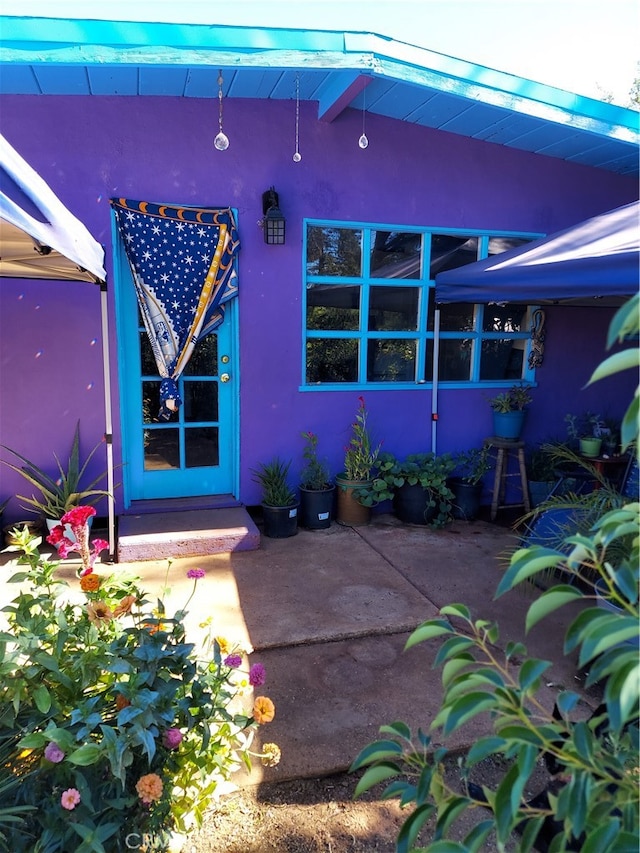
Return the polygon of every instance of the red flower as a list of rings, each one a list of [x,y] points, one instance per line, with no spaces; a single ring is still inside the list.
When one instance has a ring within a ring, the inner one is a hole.
[[[60,541],[64,538],[64,527],[60,524],[54,527],[53,527],[46,539],[47,542],[52,545],[57,546]]]
[[[61,522],[63,525],[68,524],[72,527],[85,525],[89,518],[96,515],[96,509],[91,506],[77,506],[69,511],[62,517]]]

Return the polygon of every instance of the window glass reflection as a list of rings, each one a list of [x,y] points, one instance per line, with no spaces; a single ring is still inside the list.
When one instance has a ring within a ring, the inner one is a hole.
[[[481,351],[480,380],[521,380],[524,361],[524,353],[526,341],[522,339],[502,339],[500,340],[486,340],[482,342]]]
[[[483,321],[483,331],[504,332],[518,332],[523,330],[523,319],[527,312],[527,306],[517,304],[497,305],[493,304],[484,306]]]
[[[307,288],[307,328],[311,330],[358,330],[360,321],[360,300],[361,290],[360,286],[346,285],[317,285],[313,284]]]
[[[307,383],[334,382],[356,382],[358,377],[358,341],[345,339],[313,339],[307,341],[306,352],[307,375],[306,379]]]
[[[370,277],[379,277],[401,279],[415,279],[420,278],[422,238],[420,234],[391,231],[371,231]]]
[[[440,304],[440,331],[455,331],[470,332],[475,330],[475,312],[474,305],[469,303]],[[434,306],[432,302],[429,307],[428,318],[428,328],[430,332],[434,330]]]
[[[464,236],[440,234],[432,234],[431,239],[430,272],[430,279],[434,279],[436,274],[443,271],[457,268],[478,260],[478,250],[479,238],[472,236]]]
[[[498,236],[496,237],[490,237],[488,243],[488,255],[495,255],[521,246],[531,241],[526,238],[510,237]]]
[[[368,341],[367,358],[367,381],[378,382],[415,382],[416,340],[403,340],[381,339]]]
[[[369,307],[369,329],[380,331],[412,331],[417,329],[419,294],[418,287],[394,287],[372,286],[370,290]]]
[[[473,341],[469,339],[441,339],[439,353],[439,381],[468,381],[470,377],[471,359],[473,348]],[[433,375],[433,349],[431,346],[430,359],[427,365],[427,373],[431,379]]]
[[[360,276],[362,272],[362,234],[361,230],[320,226],[307,226],[307,257],[306,264],[307,274],[313,276]]]

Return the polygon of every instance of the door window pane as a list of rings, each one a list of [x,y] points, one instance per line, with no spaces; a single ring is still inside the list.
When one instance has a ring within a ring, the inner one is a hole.
[[[185,429],[185,459],[187,468],[219,466],[219,450],[218,427],[195,427]]]
[[[384,339],[368,341],[367,360],[367,380],[374,382],[415,382],[416,340],[398,340]]]
[[[499,340],[486,340],[482,342],[481,351],[480,380],[521,380],[522,372],[524,361],[524,350],[526,341],[522,339],[503,339]]]
[[[372,231],[371,236],[370,269],[370,277],[379,277],[401,279],[420,279],[422,238],[420,234],[391,231]]]
[[[430,278],[434,279],[436,274],[443,271],[457,268],[478,260],[478,238],[473,236],[437,234],[432,234],[431,239]]]
[[[152,381],[146,380],[142,382],[142,394],[143,400],[142,404],[143,418],[143,424],[158,422],[158,414],[160,407],[160,381]]]
[[[312,330],[358,330],[360,322],[360,298],[361,290],[360,286],[346,285],[314,285],[309,286],[307,290],[307,329]]]
[[[179,437],[179,430],[175,428],[168,429],[157,428],[144,430],[144,469],[148,471],[159,470],[176,469],[180,468]]]
[[[190,380],[185,379],[183,383],[184,417],[185,422],[218,421],[218,383],[214,381]]]
[[[183,375],[188,375],[213,376],[217,375],[217,365],[218,361],[217,346],[218,340],[216,334],[211,334],[198,342],[187,365],[183,371]]]
[[[362,231],[351,229],[322,226],[308,226],[307,231],[307,274],[311,276],[360,276],[362,272]]]
[[[306,352],[307,375],[306,380],[309,384],[324,382],[356,382],[358,378],[358,341],[347,339],[313,339],[307,341]]]
[[[149,339],[146,331],[139,332],[141,364],[141,375],[158,375],[158,370]]]
[[[413,331],[417,329],[418,317],[419,291],[417,287],[396,287],[372,286],[370,290],[369,313],[369,329],[376,331]]]

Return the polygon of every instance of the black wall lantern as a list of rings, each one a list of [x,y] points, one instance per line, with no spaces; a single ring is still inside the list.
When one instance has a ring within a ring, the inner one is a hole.
[[[272,245],[281,245],[285,243],[285,229],[286,221],[279,207],[279,198],[273,186],[262,194],[262,204],[264,217],[259,224],[263,227],[265,243]]]

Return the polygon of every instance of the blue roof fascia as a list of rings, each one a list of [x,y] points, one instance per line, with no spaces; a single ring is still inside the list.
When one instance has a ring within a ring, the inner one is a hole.
[[[0,16],[3,65],[14,65],[179,65],[247,68],[343,70],[417,86],[487,104],[542,120],[565,124],[603,136],[637,144],[640,140],[640,113],[599,101],[375,34],[359,32],[316,31],[210,25]],[[320,117],[331,107],[320,104]],[[354,84],[351,75],[346,87]]]

